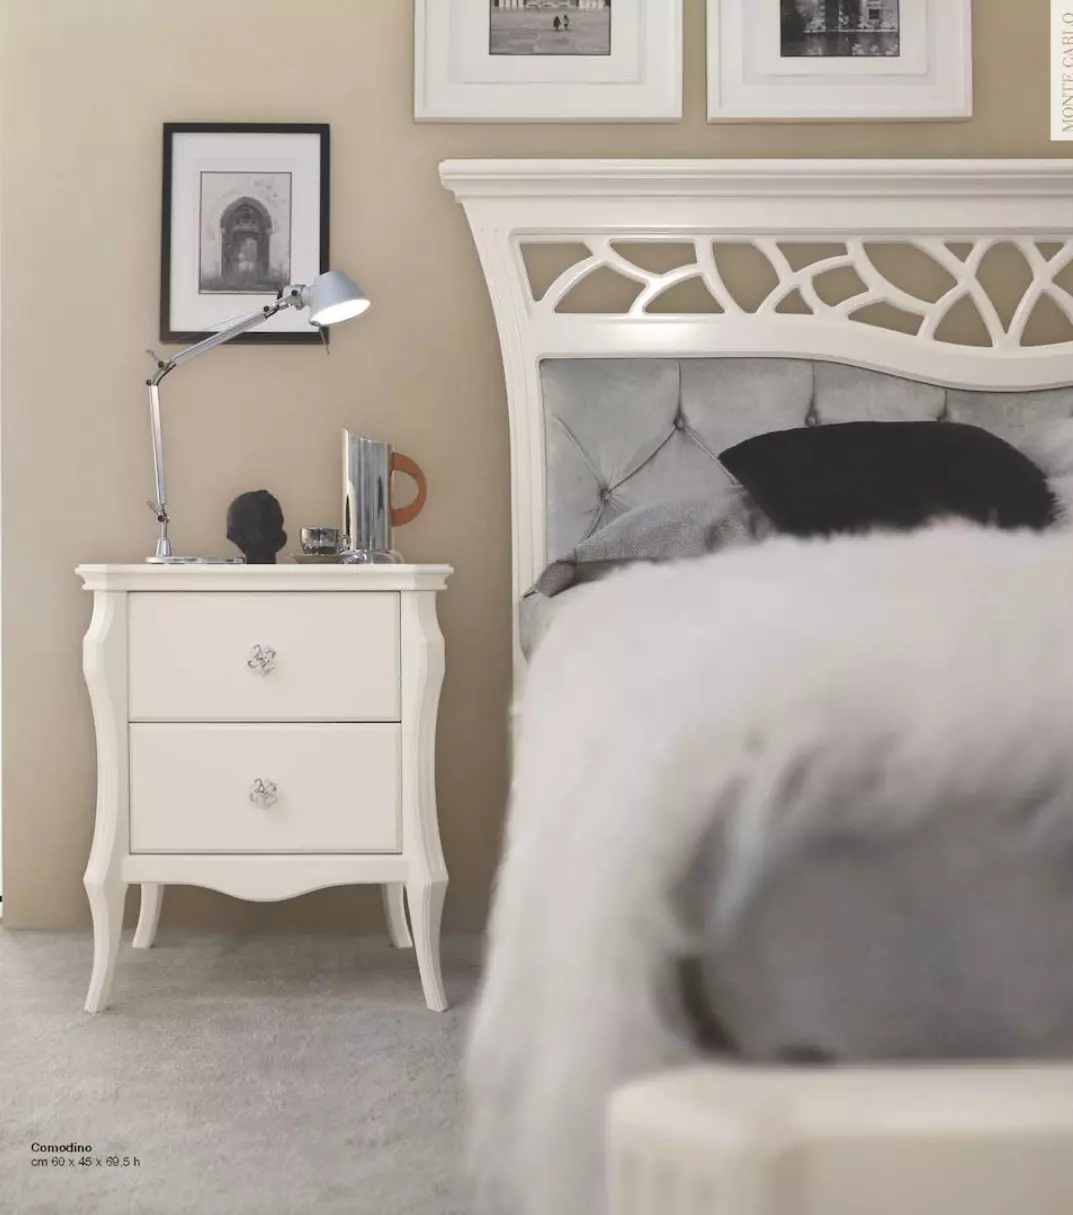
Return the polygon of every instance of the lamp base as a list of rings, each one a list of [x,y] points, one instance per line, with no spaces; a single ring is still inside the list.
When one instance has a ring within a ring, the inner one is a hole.
[[[243,557],[193,556],[170,556],[153,556],[145,558],[145,563],[167,565],[211,564],[215,565],[222,564],[246,564]]]

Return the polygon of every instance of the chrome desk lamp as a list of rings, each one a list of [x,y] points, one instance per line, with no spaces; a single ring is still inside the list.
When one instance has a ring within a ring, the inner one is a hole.
[[[145,561],[160,564],[222,564],[241,563],[241,558],[219,557],[181,557],[173,555],[169,534],[170,519],[166,503],[165,472],[160,409],[159,384],[177,366],[256,327],[286,308],[309,308],[311,325],[323,328],[359,315],[369,309],[370,301],[344,272],[331,270],[319,275],[310,286],[290,285],[280,291],[275,302],[233,321],[203,340],[179,352],[166,361],[156,358],[157,369],[147,383],[148,388],[156,487],[156,502],[147,503],[162,527],[155,553]]]

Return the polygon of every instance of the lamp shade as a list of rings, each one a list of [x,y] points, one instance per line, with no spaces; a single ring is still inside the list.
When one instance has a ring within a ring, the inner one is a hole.
[[[362,314],[370,307],[370,301],[348,275],[341,271],[331,270],[318,276],[310,286],[308,303],[311,323],[321,326],[329,326]]]

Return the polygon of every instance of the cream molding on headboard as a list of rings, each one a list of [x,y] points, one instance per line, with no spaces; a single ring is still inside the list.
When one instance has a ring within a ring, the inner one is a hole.
[[[677,160],[496,159],[492,160],[447,160],[440,165],[441,181],[463,202],[474,198],[695,197],[784,197],[788,189],[814,197],[847,199],[853,196],[900,198],[915,197],[1022,198],[1070,197],[1073,163],[1066,159],[1012,160],[889,159]]]
[[[951,387],[992,391],[1042,389],[1073,384],[1073,162],[1062,160],[480,160],[443,162],[440,177],[465,208],[487,282],[502,348],[510,419],[513,513],[513,584],[516,601],[545,564],[544,422],[539,363],[546,357],[791,357],[839,361]],[[724,281],[719,245],[750,245],[772,285],[763,299],[745,306]],[[567,311],[562,307],[576,287],[598,271],[636,284],[635,298],[615,312]],[[1007,317],[990,297],[980,270],[999,245],[1020,252],[1024,291]],[[945,285],[932,293],[880,268],[882,245],[907,246]],[[533,245],[556,245],[570,251],[573,260],[538,297],[532,288],[523,249]],[[646,243],[671,245],[690,252],[672,267],[656,270],[633,261],[628,247]],[[707,310],[669,311],[668,293],[687,286],[706,295]],[[860,284],[840,299],[828,287],[836,274]],[[948,322],[973,314],[974,344]]]

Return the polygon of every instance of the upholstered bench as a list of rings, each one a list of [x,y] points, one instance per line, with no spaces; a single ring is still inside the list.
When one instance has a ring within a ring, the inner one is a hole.
[[[1066,1215],[1073,1211],[1073,1066],[829,1069],[767,1069],[711,1065],[669,1073],[624,1086],[610,1099],[608,1117],[610,1212],[615,1215]]]

